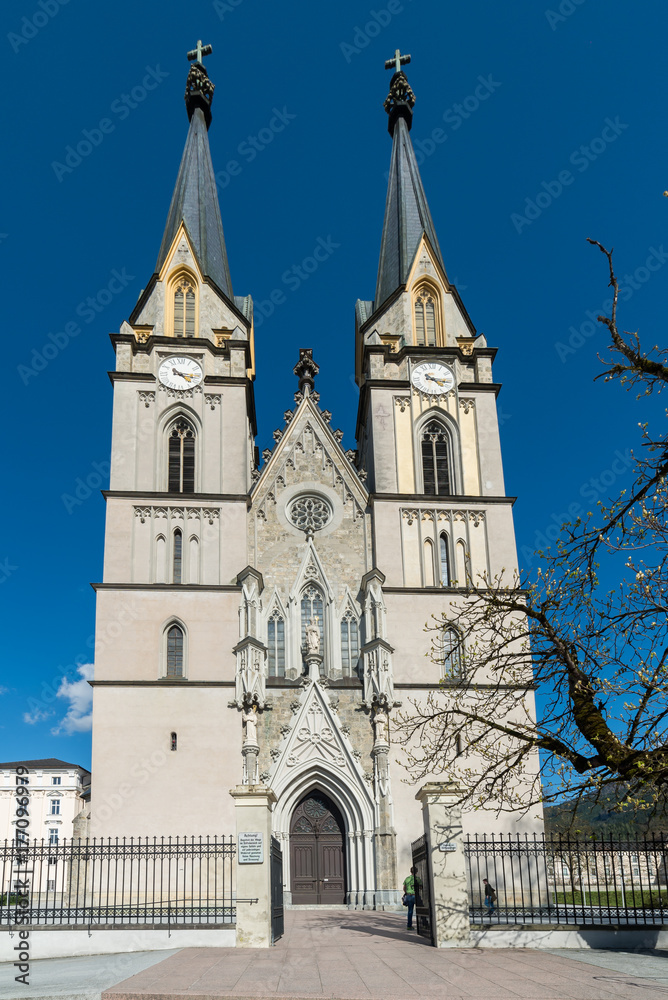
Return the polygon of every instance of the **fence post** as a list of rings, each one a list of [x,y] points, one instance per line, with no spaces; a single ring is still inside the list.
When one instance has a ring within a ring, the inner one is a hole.
[[[229,791],[235,802],[237,839],[236,870],[236,944],[240,947],[268,947],[272,944],[271,926],[271,823],[273,807],[277,799],[273,791],[265,785],[238,785]]]
[[[470,941],[470,923],[461,814],[461,808],[456,802],[461,790],[452,782],[428,782],[416,793],[416,799],[422,803],[424,827],[429,855],[432,884],[433,930],[434,946],[439,947],[465,947]]]

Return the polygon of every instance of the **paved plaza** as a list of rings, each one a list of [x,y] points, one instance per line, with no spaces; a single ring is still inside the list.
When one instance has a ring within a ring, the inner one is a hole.
[[[625,962],[613,953],[602,953],[602,959],[613,956],[612,967],[592,965],[596,955],[588,951],[587,962],[539,950],[511,950],[435,949],[418,936],[405,932],[402,914],[352,911],[286,911],[286,934],[273,949],[187,949],[143,971],[103,993],[103,1000],[155,1000],[172,997],[206,1000],[219,997],[244,998],[335,998],[339,1000],[433,998],[453,1000],[518,1000],[649,1000],[668,993],[668,956],[628,956]],[[647,972],[641,979],[637,969]]]
[[[605,951],[574,951],[435,949],[403,929],[403,914],[319,910],[286,912],[286,936],[273,949],[195,949],[32,961],[29,988],[15,983],[12,965],[0,965],[0,1000],[51,998],[59,1000],[123,1000],[153,1000],[182,997],[197,1000],[225,997],[240,1000],[273,997],[282,1000],[306,998],[396,1000],[421,997],[475,1000],[509,998],[525,1000],[653,1000],[668,995],[668,951],[639,954]]]

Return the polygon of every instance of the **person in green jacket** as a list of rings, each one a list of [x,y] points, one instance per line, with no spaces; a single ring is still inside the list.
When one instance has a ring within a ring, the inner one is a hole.
[[[405,879],[403,884],[404,898],[404,903],[407,907],[407,929],[412,929],[412,923],[415,904],[421,893],[422,883],[418,876],[416,867],[411,867],[409,876]]]

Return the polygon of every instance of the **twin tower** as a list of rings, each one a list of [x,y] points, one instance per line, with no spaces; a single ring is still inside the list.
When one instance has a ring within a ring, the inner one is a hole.
[[[517,566],[511,499],[505,496],[492,365],[495,352],[476,331],[455,288],[448,279],[409,135],[415,99],[397,54],[386,107],[392,150],[375,297],[355,304],[355,369],[359,395],[355,449],[347,450],[316,387],[318,367],[310,348],[300,351],[292,387],[286,373],[286,409],[272,449],[257,455],[254,395],[256,360],[252,299],[233,292],[208,138],[214,89],[197,48],[187,81],[186,104],[190,125],[155,269],[129,318],[111,338],[116,352],[110,489],[108,493],[103,583],[98,583],[90,836],[222,835],[234,832],[234,802],[228,791],[240,784],[269,786],[275,796],[273,831],[283,843],[286,901],[393,907],[410,860],[410,843],[422,832],[421,814],[392,733],[396,712],[446,684],[450,696],[467,697],[461,687],[464,637],[458,629],[456,608],[472,578]],[[448,619],[436,656],[424,622],[444,612]],[[483,810],[466,817],[467,832],[483,831],[490,821]],[[516,830],[522,821],[507,813],[506,828]]]

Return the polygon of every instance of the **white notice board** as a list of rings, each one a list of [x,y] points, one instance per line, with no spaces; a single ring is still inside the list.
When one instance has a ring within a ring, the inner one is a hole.
[[[260,832],[240,832],[238,835],[238,863],[243,864],[258,864],[264,862],[264,855],[263,834]]]

